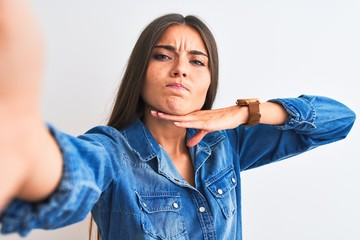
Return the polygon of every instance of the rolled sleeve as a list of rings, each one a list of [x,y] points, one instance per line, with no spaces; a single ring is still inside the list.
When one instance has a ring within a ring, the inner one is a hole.
[[[342,103],[330,98],[321,96],[302,95],[297,98],[282,98],[269,100],[269,102],[274,102],[282,105],[289,115],[283,125],[278,126],[261,124],[248,128],[237,128],[238,133],[232,140],[238,148],[239,157],[241,160],[241,170],[245,170],[257,167],[291,157],[325,144],[331,143],[345,138],[353,126],[356,116],[354,112]]]
[[[355,113],[344,104],[333,99],[320,96],[302,95],[297,98],[277,99],[270,100],[270,101],[282,104],[285,109],[289,113],[289,117],[283,126],[279,126],[279,128],[284,130],[293,129],[296,133],[311,136],[312,139],[320,145],[339,140],[345,138],[351,129],[355,121],[356,117]]]
[[[305,95],[302,95],[298,98],[274,99],[268,101],[273,102],[281,104],[285,109],[289,115],[283,126],[278,126],[281,130],[293,129],[312,129],[316,128],[315,124],[316,114],[315,108]]]

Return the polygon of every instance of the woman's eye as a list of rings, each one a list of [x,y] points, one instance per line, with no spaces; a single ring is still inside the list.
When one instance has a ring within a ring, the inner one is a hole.
[[[203,62],[199,60],[192,60],[192,61],[195,65],[204,66],[205,66],[204,62]]]
[[[159,60],[166,60],[170,59],[170,57],[164,54],[154,54],[154,59]]]

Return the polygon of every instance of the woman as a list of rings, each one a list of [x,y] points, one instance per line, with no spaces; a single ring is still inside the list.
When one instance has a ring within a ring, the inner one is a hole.
[[[275,99],[266,102],[239,100],[233,106],[210,111],[216,94],[218,78],[218,59],[216,43],[211,32],[201,20],[193,16],[184,17],[175,13],[158,17],[146,27],[138,39],[129,60],[108,125],[95,127],[79,137],[70,136],[51,126],[44,127],[34,102],[27,115],[22,112],[1,118],[8,130],[6,136],[12,139],[8,142],[0,141],[1,159],[10,155],[11,162],[2,160],[2,173],[14,171],[12,180],[0,194],[1,203],[5,206],[0,218],[3,233],[17,232],[25,236],[32,228],[58,228],[81,220],[91,211],[103,239],[241,239],[241,195],[240,172],[252,168],[287,158],[319,146],[345,138],[354,123],[355,114],[343,104],[326,97],[303,95],[297,98]],[[14,106],[19,110],[30,103],[21,102]],[[11,106],[11,98],[0,101],[5,106]],[[23,95],[19,87],[14,90],[21,101]],[[20,81],[25,76],[15,76],[11,77]],[[6,81],[0,81],[4,87],[10,88]],[[34,73],[34,79],[40,78]],[[30,119],[26,123],[21,119]]]

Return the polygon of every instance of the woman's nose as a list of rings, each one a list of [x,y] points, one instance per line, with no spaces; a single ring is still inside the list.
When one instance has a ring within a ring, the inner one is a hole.
[[[175,63],[174,61],[174,66],[171,73],[171,76],[176,77],[187,77],[188,75],[187,71],[188,71],[186,64],[186,61],[181,59],[178,59]]]

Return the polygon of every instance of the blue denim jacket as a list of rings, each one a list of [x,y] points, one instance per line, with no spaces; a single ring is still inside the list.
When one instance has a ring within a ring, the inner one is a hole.
[[[301,96],[298,98],[270,100],[282,104],[290,115],[283,127],[260,124],[252,127],[240,126],[234,129],[215,132],[206,135],[198,145],[189,149],[195,172],[196,188],[191,186],[180,176],[168,154],[163,150],[140,120],[136,120],[133,124],[121,131],[108,126],[99,126],[78,137],[68,135],[50,126],[50,128],[62,151],[64,162],[64,170],[62,180],[57,189],[45,202],[29,203],[19,200],[14,200],[1,215],[2,233],[17,232],[24,236],[33,228],[55,229],[81,220],[91,211],[99,227],[103,240],[139,239],[241,239],[242,232],[241,213],[241,195],[240,172],[246,170],[287,158],[319,146],[345,138],[355,121],[355,114],[344,105],[329,98],[313,96]],[[188,129],[187,138],[195,134],[196,130]]]

